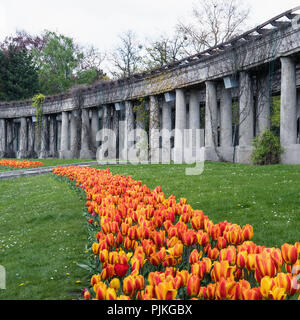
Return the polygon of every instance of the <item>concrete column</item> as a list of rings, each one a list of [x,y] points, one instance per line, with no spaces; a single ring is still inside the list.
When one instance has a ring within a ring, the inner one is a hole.
[[[300,164],[300,146],[297,142],[297,101],[296,78],[296,70],[295,63],[292,57],[281,57],[281,103],[280,126],[280,139],[281,145],[284,149],[282,156],[282,163],[291,164]]]
[[[69,113],[63,111],[62,114],[61,131],[60,158],[69,158],[68,146],[69,136]]]
[[[216,152],[218,144],[218,114],[217,91],[217,84],[212,81],[206,81],[206,94],[205,117],[205,140],[204,155],[204,159],[210,161],[218,161],[219,159]]]
[[[251,76],[248,72],[240,72],[239,95],[239,145],[237,149],[237,162],[242,163],[251,163],[251,154],[253,149],[252,144],[254,137],[254,116],[253,111],[254,107],[253,96],[253,88]]]
[[[223,87],[221,92],[220,107],[220,145],[219,150],[223,159],[227,161],[233,161],[234,153],[234,149],[232,143],[232,99],[231,90]]]
[[[49,138],[48,121],[48,117],[47,115],[43,115],[42,117],[41,136],[41,147],[39,155],[40,160],[41,159],[46,158],[49,156],[48,143]]]
[[[157,96],[150,96],[149,103],[149,109],[150,113],[149,118],[149,133],[150,139],[149,137],[150,143],[150,159],[151,163],[159,163],[160,159],[160,143],[159,145],[160,137],[160,110],[158,98]]]
[[[185,158],[188,162],[194,162],[198,159],[197,153],[199,153],[200,147],[200,103],[198,95],[198,90],[190,90],[189,107],[189,151],[190,157],[188,160],[185,153]]]
[[[36,157],[35,150],[34,151],[35,137],[35,129],[34,124],[32,120],[32,117],[28,118],[28,144],[27,148],[28,152],[28,156],[29,158],[33,158]]]
[[[0,119],[0,158],[4,158],[5,157],[6,139],[6,128],[5,119]]]
[[[27,142],[28,138],[27,133],[27,119],[24,117],[22,117],[20,123],[20,134],[19,149],[17,153],[17,158],[21,159],[22,158],[26,158],[27,156]]]
[[[13,122],[11,119],[7,119],[6,122],[6,156],[9,157],[14,157],[15,155],[13,149],[13,137],[14,139],[13,134]]]
[[[56,115],[52,115],[50,116],[49,131],[49,156],[54,157],[56,157],[57,149],[57,126]]]
[[[90,145],[90,137],[91,129],[89,115],[89,110],[87,109],[82,109],[81,114],[82,123],[81,128],[81,143],[80,158],[83,159],[91,159],[93,158],[93,154]]]
[[[91,127],[91,147],[95,155],[98,147],[98,143],[96,140],[96,136],[99,129],[99,121],[98,108],[92,108],[92,112]]]
[[[184,159],[183,151],[184,149],[184,130],[186,127],[186,102],[184,89],[176,89],[175,115],[175,131],[174,152],[174,162],[177,163],[183,163]]]
[[[112,109],[112,118],[111,129],[111,133],[109,141],[110,146],[109,149],[109,158],[111,163],[116,163],[118,156],[118,148],[119,124],[119,114],[117,110],[116,110],[114,106]]]
[[[81,134],[81,120],[80,115],[81,115],[79,110],[74,110],[71,112],[70,129],[70,144],[71,158],[79,158],[80,154],[80,146],[81,138],[80,140]]]
[[[162,106],[162,131],[161,136],[162,134],[162,163],[170,164],[171,160],[171,146],[172,126],[172,108],[173,102],[164,102]]]
[[[134,141],[134,122],[133,105],[131,101],[126,101],[125,104],[125,119],[124,138],[124,146],[122,159],[126,161],[131,160],[129,159],[128,158],[128,150],[133,147]]]
[[[257,76],[257,112],[256,119],[257,117],[256,125],[257,123],[256,130],[256,135],[258,136],[262,134],[265,130],[270,129],[270,77],[269,72],[264,74],[260,75]]]

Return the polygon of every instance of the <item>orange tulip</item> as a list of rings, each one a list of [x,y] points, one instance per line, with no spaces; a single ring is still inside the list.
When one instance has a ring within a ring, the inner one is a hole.
[[[249,282],[245,280],[240,280],[240,281],[236,283],[236,285],[234,289],[234,293],[232,297],[233,300],[243,300],[243,293],[246,289],[247,290],[251,289],[251,286]]]
[[[242,235],[243,241],[248,241],[252,239],[254,234],[253,231],[253,227],[251,225],[247,224],[248,225],[243,226],[242,231]]]
[[[227,244],[227,242],[225,238],[223,237],[219,237],[217,240],[217,245],[216,245],[219,250],[226,248]]]
[[[219,250],[216,248],[211,249],[210,246],[207,253],[207,256],[212,260],[216,260],[218,258],[219,254]]]
[[[248,257],[247,251],[242,251],[237,254],[236,265],[237,263],[238,268],[243,269],[246,265],[247,259],[247,255]]]
[[[283,260],[287,263],[287,264],[292,265],[297,261],[298,257],[298,252],[296,247],[292,245],[285,243],[285,244],[281,246],[281,251]]]
[[[264,298],[269,298],[270,296],[270,292],[276,285],[275,281],[274,279],[269,277],[270,276],[266,276],[262,278],[260,284],[260,289],[261,293]]]
[[[91,293],[85,288],[83,291],[83,296],[84,300],[90,300],[91,298]]]
[[[135,279],[135,289],[138,290],[143,290],[145,285],[145,280],[143,276],[142,275],[138,275]]]
[[[211,277],[212,279],[215,283],[220,281],[222,278],[225,279],[229,279],[234,280],[234,271],[236,270],[236,266],[232,267],[229,266],[229,262],[226,260],[219,262],[215,261],[211,272]]]
[[[197,236],[197,240],[199,244],[203,247],[205,247],[209,242],[209,234],[205,232],[201,231],[196,234]]]
[[[275,279],[276,286],[280,288],[283,288],[288,295],[291,296],[295,295],[297,291],[297,287],[295,284],[295,279],[297,283],[297,279],[296,277],[294,278],[291,274],[279,273],[278,273]]]
[[[177,295],[177,290],[175,289],[174,288],[171,282],[169,282],[163,281],[165,282],[160,282],[155,288],[155,294],[157,299],[160,300],[175,300]]]
[[[108,288],[106,291],[106,300],[115,300],[117,299],[117,295],[115,289],[113,288]]]
[[[219,261],[226,260],[228,261],[230,265],[235,265],[236,261],[236,250],[234,246],[227,246],[229,247],[220,250],[219,257]]]
[[[277,272],[275,264],[270,254],[259,254],[257,255],[256,256],[256,263],[255,276],[257,281],[260,282],[261,279],[265,276],[267,276],[274,277]]]
[[[269,293],[269,297],[273,300],[285,300],[286,296],[285,291],[285,289],[274,286],[270,292]]]
[[[154,231],[152,235],[152,238],[157,247],[160,247],[164,245],[165,239],[165,231],[163,230],[159,230],[161,231]]]
[[[215,299],[216,285],[211,283],[207,285],[206,290],[206,295],[207,299],[212,300],[214,300]]]
[[[191,253],[189,257],[189,262],[191,265],[197,262],[198,260],[199,262],[200,257],[198,252],[195,248]]]
[[[115,289],[116,293],[120,288],[121,284],[120,285],[120,280],[117,278],[113,278],[110,282],[109,287]]]
[[[99,258],[100,262],[101,262],[103,263],[108,261],[108,259],[109,253],[107,249],[105,249],[99,252]]]
[[[259,288],[250,288],[252,289],[247,289],[242,291],[243,300],[262,300],[262,296],[261,292]]]
[[[249,254],[247,255],[246,268],[250,271],[255,271],[256,267],[256,258],[257,254]]]
[[[105,300],[106,298],[106,293],[107,289],[106,285],[102,282],[101,282],[97,284],[96,295],[96,299],[99,300]]]
[[[181,242],[177,242],[173,248],[169,249],[171,254],[176,258],[180,257],[182,255],[183,251],[183,244]]]
[[[123,292],[131,297],[133,297],[133,296],[135,292],[135,278],[133,276],[129,276],[125,278],[124,277],[123,284]]]
[[[182,236],[182,241],[185,246],[190,246],[194,245],[197,241],[197,238],[196,233],[193,229],[189,229],[189,230],[183,233]]]
[[[230,281],[223,279],[221,281],[217,283],[216,288],[215,294],[216,300],[228,300],[232,298],[234,294],[234,290],[236,285],[236,282],[231,280]]]
[[[188,280],[187,285],[187,292],[188,296],[193,297],[197,296],[199,294],[200,286],[200,279],[199,277],[195,275],[191,275]]]

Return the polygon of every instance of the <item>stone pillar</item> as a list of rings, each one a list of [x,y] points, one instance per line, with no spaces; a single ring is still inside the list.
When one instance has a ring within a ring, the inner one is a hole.
[[[111,132],[109,143],[110,144],[109,151],[109,158],[111,163],[115,163],[117,162],[118,154],[118,147],[119,123],[119,114],[117,110],[116,110],[114,106],[111,111],[112,111],[112,115]]]
[[[258,136],[262,134],[266,129],[270,129],[270,77],[269,73],[266,73],[259,76],[258,74],[257,79],[257,114],[256,119],[257,117],[256,125],[257,123],[256,130],[256,135]]]
[[[52,115],[50,116],[49,131],[49,156],[54,157],[58,156],[57,155],[57,126],[56,115]]]
[[[224,87],[222,87],[220,103],[220,145],[219,150],[223,159],[227,161],[232,162],[234,157],[234,149],[232,143],[232,100],[231,89],[227,89]]]
[[[35,137],[35,129],[34,124],[32,120],[32,117],[29,117],[28,120],[28,144],[27,148],[28,152],[28,157],[31,158],[36,157],[35,150],[34,151]]]
[[[162,163],[170,164],[171,160],[171,146],[172,126],[172,108],[173,102],[164,102],[162,106],[162,131],[161,136],[162,134]]]
[[[198,95],[198,90],[190,90],[189,107],[189,149],[190,159],[187,159],[187,155],[185,154],[185,159],[189,162],[195,162],[198,158],[198,156],[200,148],[200,103]]]
[[[39,155],[40,160],[41,159],[46,158],[49,156],[48,147],[49,134],[48,125],[48,117],[47,115],[43,115],[42,117],[41,136],[41,147]]]
[[[98,108],[92,108],[92,112],[91,127],[91,136],[90,134],[91,142],[91,148],[95,155],[99,144],[98,143],[96,140],[96,136],[99,129],[99,121]]]
[[[151,163],[159,163],[160,161],[160,142],[159,144],[160,138],[160,110],[158,98],[157,96],[150,96],[149,103],[149,113],[150,111],[149,120],[149,133],[150,139],[149,137],[150,143],[150,159]]]
[[[149,157],[148,151],[149,147],[149,144],[148,133],[146,130],[146,110],[148,101],[144,100],[141,102],[135,102],[138,104],[136,110],[136,126],[135,135],[136,147],[137,151],[135,153],[138,162],[141,163],[148,163]]]
[[[6,122],[6,157],[15,157],[13,150],[13,122],[11,119],[7,119]]]
[[[5,157],[6,145],[6,128],[5,119],[0,119],[0,158],[4,158]]]
[[[17,158],[21,159],[27,157],[27,142],[28,138],[27,133],[27,119],[24,117],[22,117],[20,121],[20,134],[19,149],[17,153]]]
[[[218,144],[218,114],[217,91],[217,86],[216,82],[210,81],[206,81],[206,94],[205,117],[205,140],[204,155],[204,159],[210,161],[218,161],[219,159],[216,152]]]
[[[62,113],[61,132],[61,139],[60,154],[60,158],[69,158],[68,146],[69,136],[69,113],[63,111]]]
[[[131,159],[128,159],[128,150],[133,147],[134,141],[134,122],[133,105],[131,101],[126,101],[125,104],[125,109],[124,138],[124,143],[122,155],[122,160],[127,161]]]
[[[300,146],[297,142],[297,101],[296,78],[296,71],[295,62],[292,57],[281,57],[281,103],[280,126],[280,139],[281,145],[284,149],[282,156],[282,163],[289,164],[300,164]]]
[[[253,96],[253,88],[251,76],[248,72],[240,72],[239,95],[239,145],[237,149],[237,163],[251,163],[251,154],[253,149],[252,144],[254,137],[254,116],[253,111],[254,107]]]
[[[184,149],[184,130],[186,127],[186,102],[184,89],[176,89],[175,118],[175,131],[174,152],[174,163],[183,163],[184,159],[183,151]]]
[[[81,134],[81,121],[80,114],[79,110],[74,110],[71,112],[70,129],[70,148],[71,158],[79,158],[80,154],[80,146],[81,138],[80,140]]]
[[[82,109],[81,116],[82,121],[81,130],[81,143],[80,158],[83,159],[92,159],[94,156],[90,146],[90,137],[91,129],[89,115],[89,110],[87,109]]]

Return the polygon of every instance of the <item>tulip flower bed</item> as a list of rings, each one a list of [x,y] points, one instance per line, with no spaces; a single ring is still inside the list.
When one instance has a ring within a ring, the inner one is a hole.
[[[300,242],[293,244],[284,244],[279,248],[270,248],[256,244],[251,240],[253,236],[253,227],[249,225],[240,226],[226,221],[215,224],[200,210],[194,210],[183,197],[179,201],[172,195],[166,198],[159,185],[153,191],[140,182],[121,175],[112,175],[108,169],[104,170],[84,167],[60,167],[52,170],[57,176],[67,178],[85,193],[89,227],[93,240],[91,244],[93,271],[90,281],[91,286],[83,291],[84,299],[113,300],[135,299],[142,300],[204,299],[215,300],[231,299],[238,300],[260,300],[264,299],[281,300],[300,297],[297,279],[300,272],[300,262],[298,258],[300,250]]]
[[[5,160],[0,160],[0,166],[14,168],[23,169],[30,168],[34,168],[39,167],[44,165],[42,162],[38,161],[33,161],[21,160],[23,161],[17,160],[9,160],[3,159]]]

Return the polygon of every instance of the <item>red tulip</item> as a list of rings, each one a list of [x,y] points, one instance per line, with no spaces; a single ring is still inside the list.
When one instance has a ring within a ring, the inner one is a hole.
[[[127,264],[122,264],[118,263],[114,265],[114,270],[116,275],[120,277],[121,277],[125,276],[129,268],[129,265]]]

